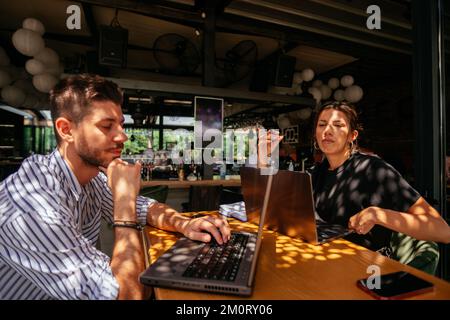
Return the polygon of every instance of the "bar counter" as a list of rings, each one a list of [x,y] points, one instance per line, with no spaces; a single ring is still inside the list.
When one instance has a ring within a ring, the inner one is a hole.
[[[221,185],[225,187],[240,187],[241,183],[240,176],[229,176],[225,179],[221,179],[217,176],[211,180],[200,180],[190,181],[185,179],[181,181],[179,180],[155,180],[141,181],[141,188],[149,186],[166,185],[171,189],[186,189],[191,186],[198,186],[203,185],[208,186]]]

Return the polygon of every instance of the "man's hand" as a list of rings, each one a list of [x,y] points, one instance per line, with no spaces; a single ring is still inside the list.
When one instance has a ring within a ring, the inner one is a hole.
[[[381,213],[382,209],[378,207],[369,207],[364,209],[355,215],[350,218],[348,225],[349,229],[352,229],[359,234],[367,234],[374,226],[374,225],[378,223],[378,215]]]
[[[140,188],[141,176],[141,165],[138,161],[136,164],[130,164],[118,158],[111,162],[105,172],[108,178],[108,184],[113,194],[114,198],[120,198],[124,196],[128,196],[135,199],[139,193]]]
[[[202,217],[189,220],[187,224],[183,227],[182,233],[187,237],[191,239],[204,242],[208,242],[212,240],[211,235],[215,238],[218,243],[221,244],[228,242],[231,236],[230,228],[227,222],[223,219],[211,216]]]

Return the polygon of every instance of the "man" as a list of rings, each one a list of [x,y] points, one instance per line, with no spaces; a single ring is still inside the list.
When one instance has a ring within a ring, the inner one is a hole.
[[[132,165],[120,160],[121,151],[127,138],[123,131],[122,94],[116,84],[96,76],[80,75],[67,78],[58,83],[50,94],[51,110],[58,147],[49,156],[37,155],[26,158],[18,172],[11,175],[0,184],[0,299],[143,299],[143,287],[137,279],[144,268],[144,257],[139,230],[140,224],[148,223],[162,229],[179,232],[192,239],[206,242],[211,240],[211,235],[220,243],[228,241],[230,234],[229,226],[221,219],[210,217],[191,219],[182,216],[168,206],[138,195],[140,187],[140,164]],[[99,235],[101,216],[114,223],[115,243],[111,259],[94,247]]]

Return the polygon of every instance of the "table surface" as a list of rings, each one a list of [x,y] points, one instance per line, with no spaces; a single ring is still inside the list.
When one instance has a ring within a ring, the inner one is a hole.
[[[326,244],[317,246],[265,229],[254,283],[253,294],[249,297],[242,297],[231,295],[161,288],[154,287],[156,299],[182,299],[186,300],[231,299],[269,299],[273,300],[284,299],[288,300],[305,299],[374,299],[356,286],[357,280],[368,277],[373,274],[367,271],[369,266],[376,265],[380,267],[381,274],[385,274],[398,271],[407,271],[425,280],[432,282],[435,286],[433,292],[418,295],[408,299],[450,299],[450,283],[411,267],[405,265],[343,239],[338,239]],[[148,226],[145,231],[145,236],[148,248],[148,258],[150,263],[154,261],[175,243],[180,235],[175,233],[167,232]],[[257,226],[249,223],[245,223],[229,218],[230,227],[234,230],[257,232]]]

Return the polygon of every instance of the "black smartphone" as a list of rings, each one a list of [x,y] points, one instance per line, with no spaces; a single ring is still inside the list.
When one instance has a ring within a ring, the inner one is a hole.
[[[362,279],[357,281],[357,286],[377,299],[401,299],[424,293],[433,291],[434,285],[431,283],[415,276],[407,272],[397,272],[393,273],[387,274],[380,276],[380,282],[378,288],[372,288],[373,282],[368,283],[368,279]]]

